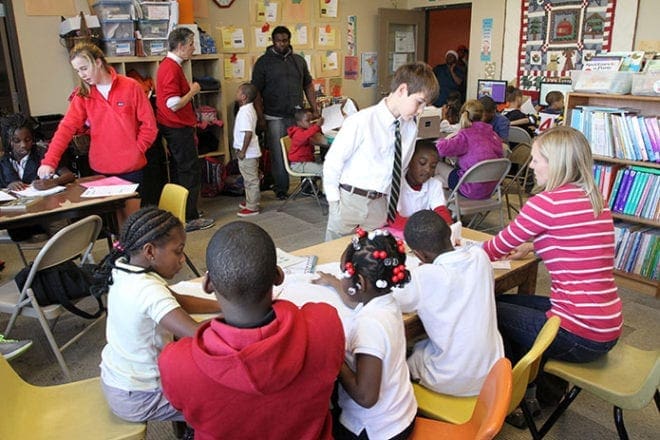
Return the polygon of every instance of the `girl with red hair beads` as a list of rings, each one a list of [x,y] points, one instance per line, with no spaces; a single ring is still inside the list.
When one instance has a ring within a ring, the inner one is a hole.
[[[336,289],[345,304],[355,310],[351,321],[346,327],[346,357],[339,376],[339,405],[342,411],[334,433],[336,439],[406,439],[412,431],[417,407],[406,362],[406,342],[401,310],[391,294],[393,287],[403,287],[410,279],[410,274],[405,265],[406,257],[404,243],[382,229],[368,232],[358,228],[355,235],[341,257],[341,280],[327,273],[319,272],[320,276],[314,283],[332,286]]]

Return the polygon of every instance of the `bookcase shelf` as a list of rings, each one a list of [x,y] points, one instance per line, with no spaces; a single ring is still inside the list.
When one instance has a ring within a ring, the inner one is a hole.
[[[660,98],[647,96],[598,94],[570,92],[566,101],[565,120],[570,122],[572,109],[578,106],[630,107],[639,110],[639,115],[650,116],[660,116]],[[660,282],[648,279],[636,274],[615,269],[615,275],[618,285],[660,298]],[[639,166],[654,169],[660,169],[660,164],[654,162],[629,160],[597,155],[594,155],[594,161],[623,165]],[[645,218],[617,213],[612,213],[613,218],[623,220],[630,223],[656,228],[660,228],[660,222]]]
[[[144,77],[151,77],[155,85],[158,66],[165,56],[149,56],[145,57],[129,56],[106,57],[107,62],[119,73],[124,75],[133,68]],[[189,82],[194,77],[201,77],[208,76],[220,80],[222,76],[220,55],[215,54],[193,55],[190,61],[183,63],[183,70]],[[223,156],[225,162],[230,159],[227,128],[225,126],[219,127],[211,124],[206,130],[213,130],[211,138],[218,137],[217,147],[214,143],[204,149],[200,148],[200,157],[213,156]],[[215,90],[201,91],[195,98],[194,106],[207,105],[215,108],[219,119],[226,123],[224,94],[222,88]],[[197,136],[201,136],[200,129]]]

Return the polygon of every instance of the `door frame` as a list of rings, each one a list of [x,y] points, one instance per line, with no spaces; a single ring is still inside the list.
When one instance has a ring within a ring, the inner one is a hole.
[[[0,17],[0,36],[1,44],[4,54],[10,89],[14,111],[29,115],[30,113],[29,104],[23,66],[18,39],[18,35],[12,2],[11,0],[0,0],[0,7],[4,8],[4,17]]]

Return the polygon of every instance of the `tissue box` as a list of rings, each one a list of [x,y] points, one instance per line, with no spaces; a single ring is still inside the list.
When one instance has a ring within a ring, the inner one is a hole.
[[[649,72],[647,73],[638,73],[633,75],[632,82],[632,89],[631,93],[634,95],[653,96],[657,97],[660,96],[660,72]]]

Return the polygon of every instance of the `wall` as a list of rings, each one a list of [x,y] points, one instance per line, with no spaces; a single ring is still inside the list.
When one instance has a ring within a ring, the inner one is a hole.
[[[428,16],[427,27],[427,32],[429,36],[427,47],[427,62],[432,66],[445,63],[445,55],[448,50],[455,50],[460,45],[465,45],[469,42],[471,13],[470,6],[463,8],[455,8],[439,10],[431,10]]]

